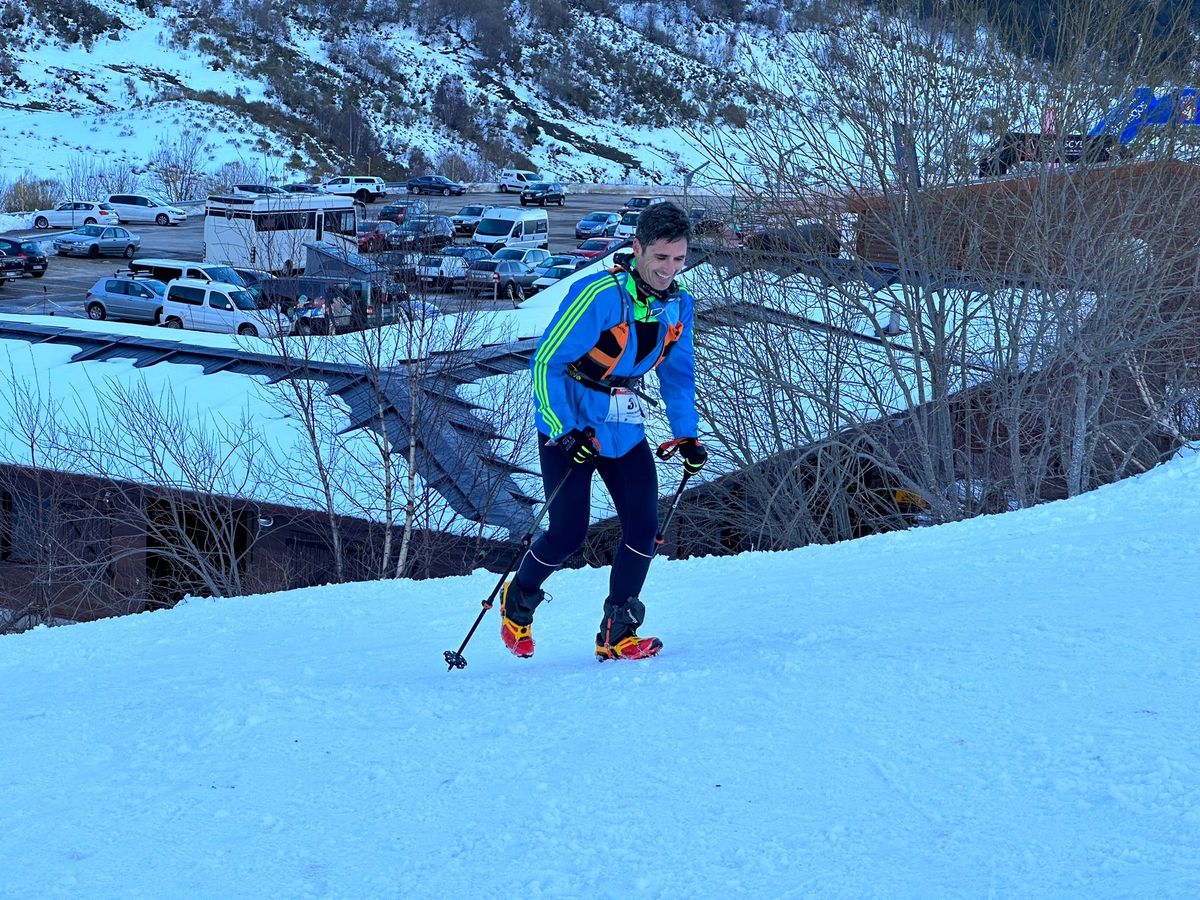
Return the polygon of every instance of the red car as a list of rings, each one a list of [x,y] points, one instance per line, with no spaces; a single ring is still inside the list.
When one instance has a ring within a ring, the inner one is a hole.
[[[393,222],[384,220],[359,222],[357,226],[357,234],[358,248],[360,253],[383,251],[390,249],[389,234],[398,230],[398,226]]]
[[[629,242],[624,238],[613,238],[592,238],[584,241],[573,251],[574,255],[580,256],[590,259],[606,256],[614,250]]]

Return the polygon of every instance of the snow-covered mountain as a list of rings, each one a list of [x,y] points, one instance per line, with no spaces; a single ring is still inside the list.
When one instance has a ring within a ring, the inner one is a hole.
[[[734,4],[736,18],[721,17],[721,4],[591,3],[459,3],[454,0],[278,3],[273,0],[179,0],[163,5],[135,0],[70,0],[65,5],[36,0],[7,0],[0,10],[0,67],[7,88],[0,102],[0,173],[10,181],[25,172],[62,178],[80,158],[140,171],[163,142],[202,141],[193,163],[209,172],[229,163],[265,177],[288,177],[353,167],[395,177],[431,165],[468,180],[481,179],[503,166],[532,166],[568,181],[675,182],[704,158],[680,136],[679,127],[734,129],[750,126],[764,91],[752,74],[799,67],[787,57],[788,4]]]
[[[448,674],[441,653],[457,646],[497,576],[343,585],[258,597],[194,600],[172,610],[0,638],[0,831],[0,894],[6,898],[227,897],[935,897],[1192,898],[1200,894],[1200,775],[1197,642],[1200,638],[1200,457],[1190,453],[1150,472],[1066,501],[999,516],[781,553],[654,563],[647,586],[647,632],[664,638],[664,654],[643,663],[596,663],[591,650],[608,573],[589,569],[557,572],[535,623],[536,655],[521,661],[504,652],[494,610],[467,649],[468,668]]]

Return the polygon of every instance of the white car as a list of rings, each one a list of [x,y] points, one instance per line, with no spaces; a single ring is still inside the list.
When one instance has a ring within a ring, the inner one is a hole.
[[[110,194],[106,203],[116,210],[122,222],[141,222],[152,223],[162,226],[179,224],[187,219],[187,214],[183,209],[169,204],[157,197],[150,195],[126,194]]]
[[[66,227],[73,228],[84,225],[116,225],[124,221],[114,207],[108,203],[85,201],[65,201],[58,204],[52,209],[35,211],[30,215],[34,228],[43,229],[54,227]]]
[[[539,276],[532,282],[533,291],[540,291],[573,274],[577,270],[575,265],[563,264],[544,268],[538,268]]]

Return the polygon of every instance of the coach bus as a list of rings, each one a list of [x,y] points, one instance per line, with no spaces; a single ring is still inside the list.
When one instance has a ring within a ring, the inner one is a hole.
[[[297,273],[305,267],[305,243],[327,244],[350,253],[357,250],[356,227],[358,216],[353,198],[334,195],[211,196],[206,200],[204,226],[204,261],[254,268],[275,273]]]

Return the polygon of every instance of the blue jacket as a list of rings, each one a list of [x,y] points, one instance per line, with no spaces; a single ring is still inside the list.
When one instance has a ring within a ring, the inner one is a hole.
[[[693,328],[694,301],[690,294],[681,289],[662,302],[651,297],[649,310],[639,304],[631,274],[603,272],[574,283],[541,338],[531,362],[537,429],[552,440],[567,432],[592,426],[604,457],[621,457],[644,438],[644,424],[609,422],[610,396],[581,384],[569,376],[565,370],[595,346],[603,333],[624,321],[631,324],[626,348],[611,375],[615,377],[637,377],[650,371],[658,360],[669,325],[683,323],[683,333],[656,370],[669,423],[675,438],[697,436],[698,416],[695,407]],[[653,353],[638,352],[634,316],[644,319],[647,313],[659,323],[657,345]]]

